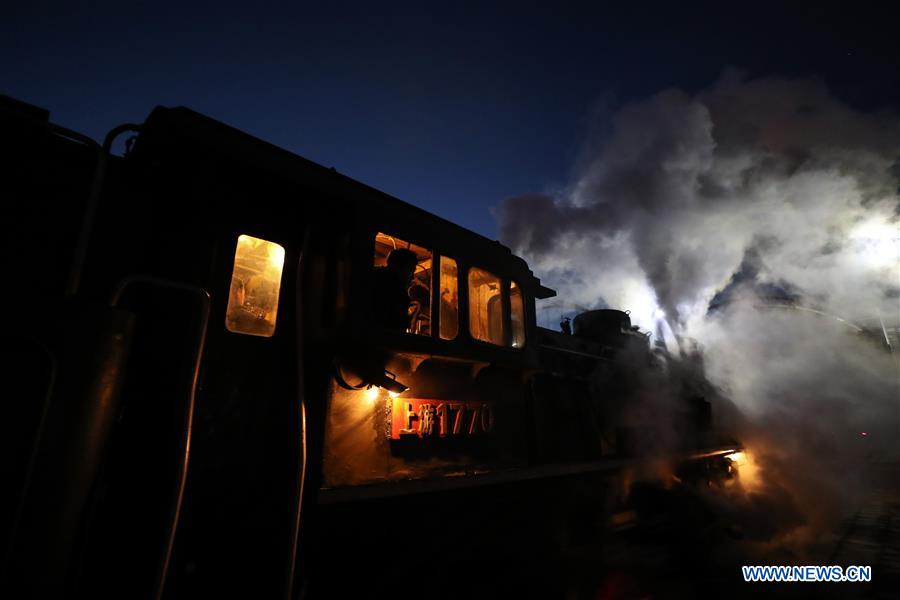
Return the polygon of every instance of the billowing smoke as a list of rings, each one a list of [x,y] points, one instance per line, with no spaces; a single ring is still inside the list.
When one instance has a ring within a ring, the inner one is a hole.
[[[693,95],[677,90],[663,91],[648,100],[624,106],[591,138],[570,186],[557,196],[533,195],[509,199],[499,209],[501,239],[530,261],[533,268],[573,304],[628,306],[635,322],[649,328],[661,310],[683,331],[694,319],[703,317],[713,296],[737,273],[748,252],[757,256],[756,281],[778,287],[785,283],[810,303],[850,320],[897,316],[900,285],[897,272],[898,214],[900,175],[900,117],[891,113],[860,113],[841,103],[818,80],[742,80],[729,73],[710,90]]]
[[[784,307],[760,308],[758,293],[742,292],[724,308],[701,323],[695,332],[704,342],[706,374],[742,411],[738,422],[729,424],[749,449],[759,473],[745,488],[747,495],[737,495],[732,517],[749,534],[767,542],[788,534],[791,542],[815,542],[814,535],[832,530],[838,519],[859,508],[871,493],[873,475],[869,470],[872,464],[896,459],[900,432],[900,361],[885,351],[883,342],[838,320],[817,313]]]
[[[681,339],[695,338],[703,349],[707,378],[742,411],[741,431],[768,475],[768,489],[749,498],[744,515],[757,512],[774,524],[774,510],[789,522],[771,528],[770,537],[816,520],[809,503],[839,511],[856,483],[851,480],[863,458],[890,452],[888,442],[900,438],[900,394],[897,363],[885,350],[881,323],[889,330],[900,325],[900,118],[891,111],[860,112],[842,103],[818,79],[745,79],[730,71],[708,90],[693,94],[671,89],[613,112],[590,137],[570,184],[556,195],[536,194],[506,200],[498,211],[501,239],[529,261],[536,273],[574,305],[631,309],[633,322],[655,333],[664,319]]]

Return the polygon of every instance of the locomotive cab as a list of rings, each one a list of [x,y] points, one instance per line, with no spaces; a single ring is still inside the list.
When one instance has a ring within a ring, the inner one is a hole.
[[[553,295],[509,249],[385,194],[187,110],[158,108],[148,119],[124,164],[128,194],[146,207],[145,240],[104,240],[106,248],[130,244],[140,253],[152,248],[153,277],[187,280],[209,292],[210,310],[196,401],[190,463],[165,586],[176,594],[201,593],[224,583],[216,575],[223,567],[248,576],[228,583],[231,592],[240,581],[259,593],[261,576],[276,590],[299,561],[287,548],[297,552],[302,509],[311,536],[318,538],[353,504],[383,495],[404,496],[459,477],[526,465],[529,458],[525,379],[538,363],[533,299]],[[384,285],[392,251],[414,256],[413,277]],[[383,313],[387,297],[402,305],[403,324],[387,323]],[[114,238],[136,236],[116,229],[117,214],[102,231]]]
[[[37,473],[57,473],[73,460],[85,462],[77,485],[60,486],[48,477],[33,478],[9,504],[21,506],[9,531],[3,585],[33,587],[36,594],[108,594],[121,589],[139,595],[189,595],[221,590],[276,596],[293,587],[302,506],[316,506],[320,495],[367,497],[374,484],[408,483],[526,463],[527,444],[522,395],[525,373],[536,366],[534,298],[553,294],[506,248],[394,198],[184,108],[157,108],[143,124],[118,129],[132,134],[124,158],[111,155],[112,136],[102,148],[49,122],[47,113],[15,106],[9,118],[25,149],[7,163],[38,210],[20,220],[40,232],[40,207],[52,215],[62,203],[77,216],[61,223],[50,264],[45,253],[22,256],[15,265],[33,296],[77,307],[71,321],[105,330],[113,362],[95,375],[107,395],[72,387],[65,376],[49,390],[47,415],[36,418],[21,457]],[[407,299],[405,327],[388,327],[377,313],[384,290],[377,277],[397,248],[415,255],[414,275],[398,296]],[[52,323],[37,333],[52,365],[92,374],[96,365],[76,366],[77,350],[59,356],[54,348],[84,346],[83,331]],[[78,404],[93,422],[91,445],[47,438],[44,429],[74,432],[80,425],[67,416]],[[34,274],[65,272],[70,255],[83,255],[64,286]],[[54,195],[39,186],[38,174],[62,190]],[[55,155],[73,154],[84,166],[79,169]],[[114,315],[86,321],[88,311]],[[49,514],[65,516],[64,525],[48,519]],[[57,563],[45,562],[50,547]]]

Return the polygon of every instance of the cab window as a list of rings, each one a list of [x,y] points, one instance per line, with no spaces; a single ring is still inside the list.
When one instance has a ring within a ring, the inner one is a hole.
[[[374,262],[374,294],[373,303],[375,320],[383,329],[427,336],[431,335],[431,303],[432,251],[391,235],[378,232],[375,237]]]
[[[525,342],[525,325],[524,320],[525,316],[523,295],[521,288],[517,285],[515,281],[510,281],[510,306],[511,314],[510,318],[512,334],[511,339],[511,345],[515,348],[520,348],[524,346]]]
[[[455,339],[458,333],[458,268],[455,260],[441,255],[440,260],[440,313],[439,318],[441,339],[450,340]]]
[[[469,312],[469,329],[473,338],[497,345],[503,345],[505,341],[505,321],[503,313],[502,287],[500,278],[482,269],[471,267],[468,274]]]
[[[237,333],[271,338],[275,330],[281,279],[285,256],[284,248],[276,243],[246,235],[240,235],[237,242],[234,259],[225,324],[228,330]]]

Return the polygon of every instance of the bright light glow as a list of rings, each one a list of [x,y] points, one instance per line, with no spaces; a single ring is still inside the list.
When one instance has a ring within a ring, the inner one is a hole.
[[[881,219],[873,219],[859,225],[851,231],[849,237],[861,258],[871,267],[878,268],[896,265],[900,262],[900,230],[898,226]]]
[[[373,404],[380,394],[381,390],[380,388],[374,386],[370,386],[364,391],[366,401]]]
[[[738,479],[743,490],[749,492],[757,489],[763,484],[759,464],[754,460],[751,454],[743,450],[738,450],[724,456],[730,460],[738,475]]]
[[[724,456],[728,459],[739,466],[746,463],[747,458],[745,453],[742,451],[737,451]]]
[[[380,388],[386,391],[394,397],[408,390],[407,386],[396,380],[395,375],[386,370],[383,375],[377,375],[372,377],[371,384]]]
[[[268,244],[267,248],[269,261],[271,268],[275,269],[279,274],[282,272],[285,258],[285,251],[283,247],[277,244]]]
[[[677,358],[681,356],[678,340],[674,332],[667,319],[663,317],[657,321],[655,329],[662,337],[667,349],[671,355]]]
[[[399,396],[401,392],[389,391],[388,390],[388,394],[391,398],[395,398]]]
[[[659,320],[658,313],[663,313],[657,302],[655,293],[647,282],[627,280],[622,285],[621,293],[615,304],[630,311],[630,316],[632,324],[641,326],[645,330],[653,330],[657,321]]]

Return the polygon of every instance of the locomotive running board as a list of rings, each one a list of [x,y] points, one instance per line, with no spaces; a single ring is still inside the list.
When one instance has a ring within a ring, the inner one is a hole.
[[[332,504],[419,494],[452,491],[468,488],[581,475],[609,473],[631,466],[648,463],[660,459],[660,456],[632,458],[614,458],[574,463],[551,464],[525,468],[516,468],[497,471],[481,471],[463,472],[433,479],[405,480],[353,486],[320,489],[318,495],[318,504]],[[741,449],[737,446],[729,446],[677,455],[673,458],[677,462],[687,462],[727,455]]]

